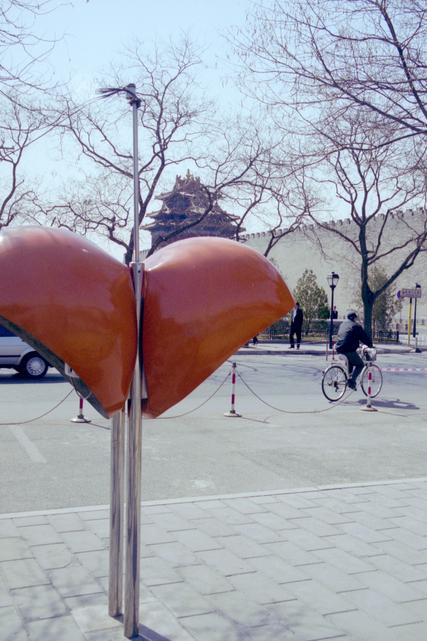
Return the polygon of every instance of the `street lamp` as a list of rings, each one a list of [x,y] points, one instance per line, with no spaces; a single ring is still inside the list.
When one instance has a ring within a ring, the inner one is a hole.
[[[331,289],[331,304],[330,315],[329,338],[329,349],[332,349],[333,324],[333,320],[334,298],[334,291],[339,279],[339,275],[333,271],[327,276],[327,280],[329,285]]]
[[[422,351],[418,348],[417,335],[416,325],[417,319],[417,298],[419,297],[418,292],[418,291],[422,289],[420,284],[416,283],[415,286],[417,294],[415,297],[414,308],[413,330],[413,337],[415,340],[415,352],[419,352]]]

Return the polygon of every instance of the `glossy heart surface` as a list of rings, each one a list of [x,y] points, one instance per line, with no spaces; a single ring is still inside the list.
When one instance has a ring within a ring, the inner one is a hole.
[[[178,241],[159,250],[144,262],[143,298],[144,302],[142,344],[143,364],[148,397],[143,406],[146,415],[157,416],[182,399],[193,390],[249,339],[289,311],[294,305],[293,297],[279,273],[269,261],[256,251],[236,242],[220,238],[200,237]]]
[[[129,269],[87,240],[66,230],[37,227],[22,227],[4,229],[0,235],[0,321],[31,345],[53,365],[63,372],[67,363],[77,375],[68,379],[104,416],[109,416],[122,407],[126,401],[135,364],[136,334],[135,298]]]

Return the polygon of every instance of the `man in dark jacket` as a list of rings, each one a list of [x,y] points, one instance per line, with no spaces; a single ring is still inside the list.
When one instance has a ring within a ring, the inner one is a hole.
[[[290,349],[294,349],[295,345],[295,336],[296,334],[297,349],[300,349],[301,338],[303,319],[303,312],[298,302],[297,301],[295,307],[292,311],[291,317],[290,334]]]
[[[337,337],[336,348],[337,352],[346,356],[349,363],[349,371],[351,375],[348,385],[351,389],[356,389],[356,381],[364,366],[363,362],[356,350],[359,348],[360,344],[364,344],[372,348],[372,341],[362,327],[356,322],[357,314],[354,310],[347,311],[347,319],[342,322],[339,328]]]

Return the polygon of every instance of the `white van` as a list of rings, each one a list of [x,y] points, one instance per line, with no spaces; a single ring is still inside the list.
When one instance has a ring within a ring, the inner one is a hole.
[[[48,362],[31,347],[20,338],[15,335],[4,327],[0,325],[0,367],[5,368],[13,368],[22,375],[28,378],[41,378],[45,375],[49,366]]]

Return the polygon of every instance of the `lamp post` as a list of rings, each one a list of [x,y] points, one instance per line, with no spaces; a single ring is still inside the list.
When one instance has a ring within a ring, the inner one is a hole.
[[[111,474],[110,561],[109,592],[109,615],[116,617],[123,613],[124,634],[128,639],[138,635],[139,617],[140,550],[141,476],[142,423],[141,402],[141,389],[142,355],[140,350],[141,338],[141,310],[142,264],[140,260],[139,237],[139,181],[138,158],[138,110],[142,103],[137,94],[135,85],[131,83],[124,87],[101,88],[99,91],[105,99],[123,93],[132,108],[133,138],[133,260],[131,264],[135,294],[137,336],[136,347],[136,359],[128,407],[127,452],[124,451],[124,435],[125,419],[124,412],[113,417],[112,433]],[[124,570],[124,587],[123,584],[123,548],[122,544],[123,530],[125,531]],[[126,519],[123,518],[124,488],[126,492]],[[126,484],[124,484],[123,466],[126,468]],[[126,529],[121,521],[126,520]]]
[[[416,324],[417,320],[417,300],[418,296],[414,296],[414,309],[413,330],[413,337],[415,341],[415,352],[419,353],[421,351],[418,347],[417,334]],[[421,288],[421,285],[417,283],[416,282],[415,286],[418,295],[418,290],[422,289]]]
[[[333,324],[333,320],[334,298],[334,291],[339,279],[339,275],[333,271],[327,276],[327,280],[329,285],[331,289],[331,302],[330,315],[329,338],[329,349],[332,349]]]

